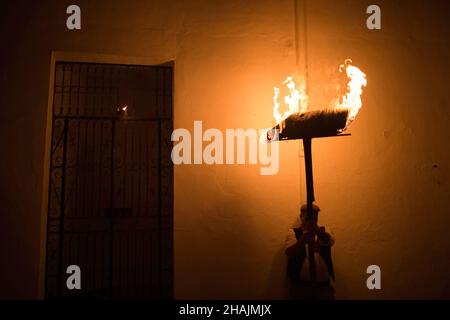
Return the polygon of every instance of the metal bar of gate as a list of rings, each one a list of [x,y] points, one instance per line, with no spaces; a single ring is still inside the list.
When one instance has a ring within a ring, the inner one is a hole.
[[[161,299],[162,297],[162,240],[162,233],[161,229],[162,225],[162,199],[161,195],[162,177],[162,164],[161,153],[162,149],[161,142],[161,121],[158,121],[158,298]]]
[[[67,141],[68,123],[69,119],[65,119],[64,124],[63,152],[62,165],[62,174],[60,202],[60,235],[59,256],[59,260],[58,291],[58,295],[61,296],[63,268],[63,258],[64,236],[64,230],[65,200],[65,182],[66,176],[65,176],[67,149]]]
[[[111,212],[114,207],[114,166],[115,144],[115,124],[116,126],[115,120],[111,120],[111,136],[112,134],[111,145],[110,174],[111,175],[110,196],[110,203],[109,205]],[[110,298],[113,299],[113,247],[114,243],[113,232],[113,216],[111,213],[109,220],[109,231],[110,235],[109,248],[109,256],[110,288]]]

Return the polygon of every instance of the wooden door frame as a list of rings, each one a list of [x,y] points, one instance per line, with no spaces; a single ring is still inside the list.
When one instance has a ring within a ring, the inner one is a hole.
[[[56,63],[61,62],[95,63],[104,64],[132,65],[151,66],[159,66],[163,65],[170,66],[175,70],[175,64],[173,59],[169,59],[161,60],[161,58],[112,55],[91,53],[71,52],[52,51],[51,55],[50,66],[49,84],[48,99],[46,121],[45,144],[44,151],[44,163],[42,180],[42,193],[40,213],[40,229],[39,258],[40,256],[38,275],[38,286],[37,299],[45,299],[46,263],[47,229],[48,207],[49,183],[51,146],[52,140],[53,99],[54,95],[54,79]],[[172,113],[172,122],[174,122],[174,113]],[[175,101],[172,105],[174,109]]]

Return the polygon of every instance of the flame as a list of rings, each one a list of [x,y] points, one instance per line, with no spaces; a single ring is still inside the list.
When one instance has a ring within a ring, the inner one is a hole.
[[[280,90],[278,87],[274,87],[274,94],[273,98],[274,104],[273,111],[273,115],[277,123],[279,123],[293,113],[302,112],[306,111],[307,107],[307,99],[306,90],[305,86],[303,82],[298,87],[292,76],[288,76],[284,82],[289,92],[289,94],[284,97],[284,103],[288,106],[288,110],[286,110],[282,115],[280,112],[280,105],[278,99],[280,94]]]
[[[119,115],[127,115],[128,105],[125,105],[121,107],[119,106],[116,110]]]
[[[349,112],[347,120],[347,128],[355,118],[359,110],[362,106],[361,96],[362,92],[362,87],[365,87],[367,84],[366,75],[358,68],[352,65],[352,59],[346,59],[344,64],[340,65],[339,70],[342,73],[345,69],[346,75],[349,80],[347,84],[346,92],[340,95],[340,96],[336,101],[335,106],[341,108],[348,108]]]
[[[280,91],[279,87],[274,87],[273,104],[273,115],[278,125],[276,129],[265,129],[260,136],[260,143],[266,144],[270,141],[278,141],[278,130],[283,131],[285,123],[282,121],[292,114],[305,112],[308,108],[308,97],[306,93],[306,87],[304,79],[300,78],[299,85],[292,76],[288,76],[284,82],[288,90],[289,94],[284,97],[284,103],[288,106],[288,110],[281,114],[279,101]],[[352,65],[352,59],[346,59],[344,63],[338,68],[341,74],[345,69],[345,74],[348,80],[345,87],[337,99],[331,101],[330,108],[341,108],[348,109],[348,113],[346,125],[341,131],[346,130],[356,117],[359,110],[362,106],[361,96],[363,87],[367,85],[366,75],[358,68]]]

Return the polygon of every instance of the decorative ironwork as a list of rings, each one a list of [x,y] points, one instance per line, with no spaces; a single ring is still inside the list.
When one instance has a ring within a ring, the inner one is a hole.
[[[56,66],[55,74],[50,174],[47,236],[46,293],[47,298],[72,298],[77,297],[107,299],[137,298],[142,299],[166,299],[172,297],[173,248],[173,168],[170,158],[172,123],[172,68],[162,66],[154,67],[58,62]],[[71,264],[79,265],[82,272],[82,289],[70,291],[66,287],[66,268]],[[117,108],[128,105],[126,113],[117,113]]]

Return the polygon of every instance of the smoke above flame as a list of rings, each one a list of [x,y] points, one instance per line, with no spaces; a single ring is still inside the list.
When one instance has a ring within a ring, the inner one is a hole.
[[[347,121],[347,128],[355,118],[359,110],[362,106],[361,96],[363,87],[367,85],[366,75],[357,67],[352,65],[352,59],[346,59],[344,64],[340,65],[339,70],[340,73],[345,72],[348,82],[336,99],[330,104],[336,108],[345,108],[349,109]],[[286,86],[288,94],[284,98],[284,103],[287,107],[285,111],[281,114],[279,101],[280,91],[279,87],[274,87],[273,104],[273,115],[277,123],[281,123],[285,119],[293,113],[304,112],[308,110],[308,97],[306,93],[306,85],[302,78],[296,82],[292,76],[288,76],[283,83]]]

